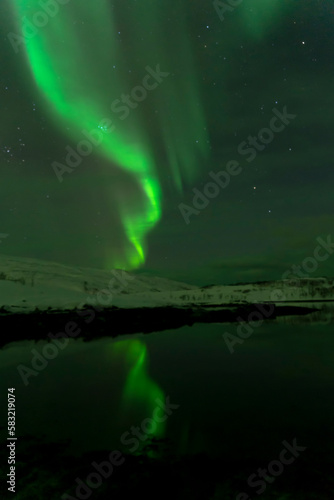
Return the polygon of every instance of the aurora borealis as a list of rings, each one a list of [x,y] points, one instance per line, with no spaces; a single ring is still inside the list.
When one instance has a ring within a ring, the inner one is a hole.
[[[127,241],[121,253],[112,258],[113,248],[104,263],[113,268],[136,268],[145,261],[145,235],[161,217],[161,192],[152,142],[147,133],[144,118],[138,113],[131,112],[171,73],[160,69],[160,65],[170,68],[170,61],[162,49],[163,37],[157,22],[166,7],[163,2],[153,7],[144,3],[135,5],[128,15],[140,20],[140,32],[132,35],[132,54],[124,56],[119,40],[117,22],[124,8],[104,1],[97,5],[92,2],[65,2],[64,6],[53,2],[46,12],[38,11],[39,3],[35,2],[17,2],[16,18],[21,27],[21,36],[26,35],[24,42],[28,63],[36,84],[36,89],[45,99],[50,115],[62,129],[67,130],[69,138],[77,143],[77,148],[67,147],[66,163],[51,162],[57,178],[62,183],[64,175],[72,172],[83,156],[90,156],[93,152],[92,142],[95,147],[94,154],[105,158],[113,167],[129,173],[137,188],[137,201],[123,193],[113,194],[117,213],[120,218]],[[193,178],[200,160],[199,151],[204,148],[191,146],[199,132],[203,137],[204,124],[192,61],[191,47],[187,41],[186,27],[180,24],[179,43],[183,48],[180,52],[182,62],[189,58],[184,68],[186,77],[190,80],[182,90],[185,82],[173,79],[162,86],[158,100],[163,105],[175,96],[174,110],[161,112],[160,130],[176,188],[182,187],[182,178]],[[130,95],[124,95],[123,89],[129,86],[132,71],[138,75],[143,71],[142,85],[133,87]],[[142,31],[147,32],[153,25],[151,45],[137,46],[137,39]],[[185,141],[174,140],[180,133],[181,115],[186,112],[191,125],[183,132]],[[147,65],[141,69],[133,60],[134,52],[141,62],[146,56],[148,61],[157,61],[153,68]],[[107,117],[112,112],[121,114],[116,124]],[[91,42],[90,50],[83,53],[82,49],[89,38]],[[15,49],[20,46],[13,34],[10,39]],[[122,96],[114,100],[108,109],[109,96]],[[34,34],[34,23],[41,27]],[[136,66],[136,71],[126,68]],[[183,94],[182,108],[179,101]],[[92,177],[100,174],[91,172]],[[30,18],[33,23],[28,25]]]
[[[82,498],[128,498],[214,500],[230,498],[249,500],[261,492],[261,499],[327,500],[333,496],[333,309],[333,281],[314,277],[334,277],[333,184],[332,150],[334,15],[332,0],[1,0],[0,133],[1,183],[0,238],[3,347],[0,352],[1,393],[15,386],[17,406],[17,499],[78,500]],[[282,443],[298,443],[304,452],[281,468]],[[0,477],[8,474],[6,443],[0,450]],[[6,421],[2,419],[0,437],[8,441]],[[22,367],[33,367],[28,372],[29,384],[23,382]],[[247,481],[255,476],[260,491]],[[0,498],[6,490],[5,481],[0,482]],[[81,333],[69,339],[77,326]],[[275,281],[289,279],[286,287]],[[271,314],[260,314],[269,305]]]
[[[16,1],[3,4],[3,82],[0,90],[4,111],[1,122],[2,182],[3,191],[0,232],[9,236],[1,239],[1,251],[9,254],[35,257],[92,267],[138,269],[194,283],[250,281],[262,279],[277,279],[295,263],[312,254],[317,236],[327,237],[332,228],[330,148],[331,75],[333,64],[329,56],[333,44],[331,3],[313,1],[303,5],[287,0],[258,0],[222,2],[150,1],[91,1]],[[210,179],[209,172],[220,172],[229,161],[238,161],[243,171],[186,226],[178,208],[180,203],[191,204],[194,189],[201,191]],[[285,106],[297,118],[260,151],[252,163],[240,154],[240,145],[269,125],[274,108],[281,113]],[[319,275],[332,274],[333,265],[329,260],[320,267]]]

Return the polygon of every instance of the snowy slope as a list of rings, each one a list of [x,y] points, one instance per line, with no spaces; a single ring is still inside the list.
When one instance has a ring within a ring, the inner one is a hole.
[[[120,270],[105,271],[105,270],[66,266],[58,263],[28,258],[13,257],[0,254],[0,306],[13,311],[28,311],[36,308],[45,309],[49,307],[53,309],[65,309],[78,307],[84,303],[88,304],[113,305],[117,296],[146,293],[153,296],[158,292],[188,290],[197,289],[195,286],[157,277],[149,277],[142,274],[138,275]]]
[[[216,307],[234,304],[272,302],[279,304],[287,304],[302,300],[305,305],[315,301],[334,300],[334,279],[310,278],[300,280],[297,287],[288,280],[238,285],[198,287],[161,278],[126,272],[119,270],[107,271],[96,269],[70,267],[61,264],[33,259],[13,257],[0,255],[0,307],[11,312],[28,312],[36,309],[45,310],[49,308],[66,310],[90,305],[104,307],[117,306],[123,308],[134,308],[162,306],[187,307]]]
[[[301,279],[298,286],[291,286],[291,282],[288,280],[238,285],[226,285],[205,287],[179,291],[163,291],[158,294],[154,294],[144,291],[140,293],[131,294],[131,297],[117,297],[117,304],[121,307],[130,307],[130,301],[138,307],[143,307],[149,303],[153,303],[163,305],[215,307],[221,305],[235,304],[272,302],[278,305],[281,304],[287,305],[291,303],[302,302],[309,307],[316,301],[321,301],[334,300],[334,279],[313,278],[313,279]]]

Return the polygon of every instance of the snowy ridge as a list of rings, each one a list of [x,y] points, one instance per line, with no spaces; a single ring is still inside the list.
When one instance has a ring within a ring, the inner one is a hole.
[[[162,292],[158,295],[145,292],[131,295],[131,302],[136,303],[136,307],[143,307],[149,303],[155,303],[155,305],[165,305],[190,306],[194,305],[203,307],[235,304],[272,302],[276,304],[286,304],[298,302],[308,303],[308,306],[315,301],[325,301],[329,300],[334,301],[334,279],[313,278],[311,279],[301,279],[298,286],[291,286],[291,280],[286,280],[238,285],[227,285],[204,287],[195,289],[178,291],[170,291]],[[116,297],[117,304],[121,307],[129,307],[130,297]]]
[[[298,285],[290,280],[245,284],[199,287],[166,279],[127,272],[119,270],[108,271],[96,269],[73,267],[41,260],[0,255],[0,307],[6,312],[29,312],[35,310],[57,309],[65,310],[84,307],[86,305],[105,307],[117,306],[125,309],[162,306],[183,307],[216,307],[236,304],[272,302],[278,305],[298,302],[302,301],[307,306],[316,301],[334,301],[334,279],[320,278],[299,279]]]
[[[162,291],[189,290],[196,289],[196,286],[186,284],[162,278],[147,276],[143,274],[137,275],[121,270],[113,270],[109,271],[96,269],[66,266],[58,263],[28,258],[13,257],[0,254],[0,306],[7,310],[20,311],[27,311],[37,309],[66,309],[78,307],[84,303],[89,304],[96,304],[103,292],[108,291],[113,295],[109,305],[114,305],[114,297],[120,295],[148,293],[153,295]]]

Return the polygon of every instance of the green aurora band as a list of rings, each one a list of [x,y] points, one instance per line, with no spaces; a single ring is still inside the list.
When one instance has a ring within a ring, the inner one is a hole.
[[[107,262],[107,267],[118,268],[136,268],[145,261],[145,236],[160,218],[162,198],[152,144],[145,126],[145,116],[136,109],[123,121],[117,121],[117,126],[110,134],[100,123],[111,116],[110,103],[139,82],[130,82],[128,66],[134,67],[137,75],[145,76],[147,65],[155,69],[158,63],[163,71],[170,71],[176,50],[174,46],[168,56],[163,50],[164,36],[159,26],[159,19],[163,20],[164,2],[133,2],[132,8],[127,13],[127,24],[133,22],[134,30],[131,36],[133,60],[128,62],[120,47],[114,12],[106,1],[72,0],[64,5],[60,5],[57,14],[48,18],[47,24],[26,40],[26,50],[29,64],[37,86],[46,101],[46,107],[58,125],[72,141],[80,142],[83,138],[83,130],[103,135],[103,140],[94,153],[103,157],[135,178],[143,193],[141,207],[136,201],[132,203],[121,197],[117,198],[118,209],[128,242],[126,252]],[[170,167],[175,186],[181,191],[183,182],[194,177],[200,166],[200,153],[204,154],[208,143],[205,132],[205,121],[199,104],[200,100],[195,84],[195,74],[191,63],[190,48],[185,36],[186,30],[181,22],[178,42],[183,48],[179,52],[179,58],[190,61],[186,64],[182,63],[187,75],[181,74],[179,79],[169,76],[156,91],[148,96],[159,110],[158,125],[165,148],[166,162]],[[164,393],[147,373],[147,349],[144,343],[138,340],[130,340],[111,344],[111,360],[122,360],[128,372],[120,407],[121,415],[131,415],[131,408],[141,407],[149,418],[157,404],[156,399],[164,400]],[[34,15],[41,10],[39,0],[16,0],[17,20],[22,22],[22,34],[27,20],[34,21]],[[165,423],[158,423],[151,436],[162,437],[165,430]],[[151,39],[136,46],[144,33],[152,31]],[[134,64],[138,56],[146,64]],[[120,71],[111,71],[115,66]],[[202,138],[200,145],[195,142]]]
[[[161,218],[162,192],[158,175],[157,152],[154,147],[158,143],[159,155],[165,158],[162,168],[169,169],[175,188],[181,193],[184,184],[194,181],[198,175],[209,150],[206,122],[201,103],[200,91],[186,19],[186,0],[178,0],[173,7],[173,37],[169,32],[164,19],[170,15],[170,0],[114,0],[113,5],[105,0],[56,0],[43,3],[56,5],[53,14],[46,14],[41,8],[40,0],[13,0],[17,22],[23,35],[29,65],[38,89],[45,99],[46,108],[59,127],[70,140],[77,143],[84,139],[83,130],[103,135],[102,143],[91,153],[105,159],[134,178],[142,193],[141,202],[132,203],[120,196],[116,200],[127,243],[123,252],[105,260],[108,268],[137,269],[145,260],[145,237]],[[111,344],[111,359],[123,359],[128,370],[120,412],[127,412],[139,404],[144,406],[147,417],[151,416],[158,398],[163,399],[163,392],[147,373],[147,348],[140,340],[129,340]],[[124,120],[117,119],[115,128],[111,133],[100,124],[105,118],[114,120],[110,104],[139,84],[147,73],[146,67],[156,68],[158,64],[169,74],[156,90],[148,93],[151,108],[156,111],[152,126],[148,128],[148,118],[140,105]],[[262,38],[279,12],[281,0],[249,0],[246,9],[246,2],[237,8],[239,19],[253,37]],[[27,33],[27,20],[34,25],[38,11],[48,18],[46,24]],[[181,447],[188,448],[189,428],[187,423],[181,441]],[[153,433],[157,437],[164,435],[165,426],[162,422]],[[122,46],[119,36],[120,30],[126,42],[126,51]]]
[[[172,41],[163,24],[169,8],[168,0],[116,1],[112,4],[105,0],[54,0],[41,2],[37,0],[15,0],[17,21],[24,39],[28,61],[36,84],[46,103],[46,107],[59,127],[71,141],[78,143],[84,139],[83,130],[102,136],[101,143],[91,152],[108,160],[111,166],[119,168],[133,177],[141,194],[140,202],[133,203],[124,196],[118,196],[115,200],[127,243],[117,254],[106,258],[106,268],[134,269],[144,263],[146,255],[145,238],[161,217],[162,193],[158,175],[156,147],[166,162],[160,168],[169,169],[175,188],[181,191],[184,183],[194,179],[209,148],[205,122],[187,29],[183,0],[175,6],[173,29],[175,29]],[[110,105],[143,81],[149,67],[154,70],[158,65],[168,76],[147,94],[153,117],[147,115],[147,107],[138,103],[138,109],[131,109],[126,119],[115,117]],[[50,14],[42,8],[42,4],[53,5]],[[114,124],[106,127],[100,125],[107,118]],[[154,134],[148,128],[153,119],[154,130]]]

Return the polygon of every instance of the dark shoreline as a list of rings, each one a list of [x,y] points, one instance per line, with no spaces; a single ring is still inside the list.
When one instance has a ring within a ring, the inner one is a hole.
[[[85,341],[91,341],[99,338],[142,333],[146,334],[166,330],[180,328],[184,326],[191,326],[196,323],[230,323],[239,322],[241,317],[244,321],[257,320],[248,317],[255,312],[261,315],[261,311],[268,311],[270,307],[270,314],[262,314],[262,318],[267,320],[274,319],[280,316],[303,315],[310,314],[320,309],[302,306],[278,305],[267,303],[260,304],[230,304],[226,307],[212,305],[208,308],[195,306],[186,308],[181,308],[169,306],[165,307],[123,309],[115,307],[105,308],[97,308],[89,307],[78,310],[37,310],[27,313],[13,313],[0,309],[0,324],[2,332],[0,343],[0,348],[11,342],[27,340],[50,340],[49,333],[55,335],[62,331],[65,336],[81,338]],[[71,330],[80,330],[77,334],[70,335],[64,333],[67,325],[71,322],[75,323]]]

